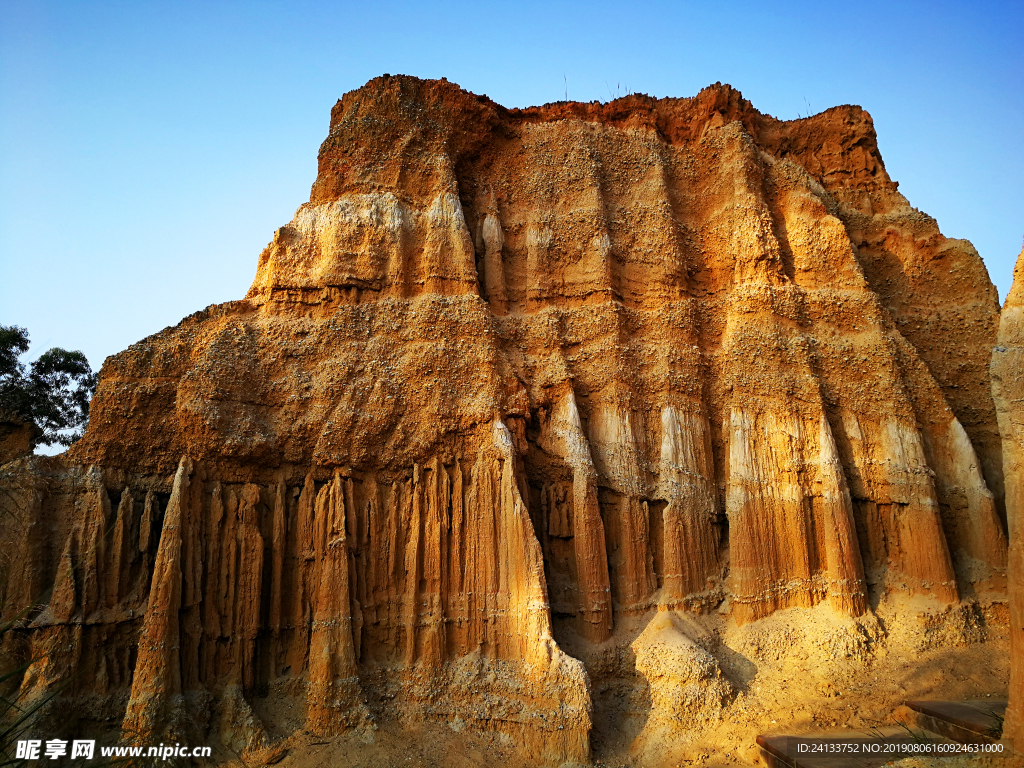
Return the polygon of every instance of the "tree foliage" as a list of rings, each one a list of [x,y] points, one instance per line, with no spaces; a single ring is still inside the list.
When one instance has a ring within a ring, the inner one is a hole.
[[[0,407],[11,412],[24,421],[37,426],[37,435],[32,446],[57,444],[69,446],[82,435],[88,420],[90,400],[96,388],[98,376],[93,373],[83,352],[52,348],[27,366],[18,359],[29,349],[29,335],[27,329],[16,326],[0,326]]]

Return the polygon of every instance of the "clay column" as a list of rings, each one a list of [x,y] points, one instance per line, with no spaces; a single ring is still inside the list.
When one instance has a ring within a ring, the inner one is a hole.
[[[1024,249],[1014,269],[1014,282],[1003,309],[997,343],[992,355],[991,372],[993,392],[1003,446],[1003,462],[1010,552],[1008,566],[1010,610],[1010,641],[1011,663],[1009,706],[1005,716],[1003,736],[1013,741],[1018,752],[1024,752]]]

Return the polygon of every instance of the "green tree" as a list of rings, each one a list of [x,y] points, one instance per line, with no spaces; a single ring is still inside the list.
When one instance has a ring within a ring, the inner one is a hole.
[[[12,413],[22,420],[37,426],[37,435],[32,446],[57,444],[69,446],[81,437],[88,420],[90,400],[96,388],[98,376],[92,372],[87,359],[82,352],[53,348],[45,352],[36,360],[27,366],[18,359],[29,349],[29,335],[27,329],[16,326],[0,326],[0,407]]]

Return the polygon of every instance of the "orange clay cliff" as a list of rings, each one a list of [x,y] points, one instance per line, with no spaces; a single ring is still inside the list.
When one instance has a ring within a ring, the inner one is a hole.
[[[253,284],[243,299],[209,307],[105,360],[86,436],[60,457],[24,456],[0,468],[3,552],[4,659],[31,663],[11,693],[31,702],[57,690],[49,721],[114,743],[203,742],[256,761],[299,735],[371,734],[388,720],[488,737],[523,762],[554,765],[619,754],[652,766],[672,755],[751,757],[757,729],[869,722],[913,695],[1006,695],[1012,639],[1021,653],[1022,605],[1008,608],[1008,556],[1022,579],[1021,536],[1008,548],[1007,522],[1019,528],[1024,495],[1023,266],[1003,314],[979,253],[909,204],[886,173],[869,113],[849,105],[790,122],[763,115],[730,86],[715,84],[692,98],[656,99],[634,94],[607,104],[560,103],[512,111],[447,82],[383,75],[335,104],[311,196],[260,255]],[[1016,667],[1008,728],[1020,739],[1021,669]]]

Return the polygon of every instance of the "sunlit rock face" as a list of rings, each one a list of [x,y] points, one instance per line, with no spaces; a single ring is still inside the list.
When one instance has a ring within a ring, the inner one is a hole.
[[[322,735],[372,726],[374,708],[498,732],[542,763],[587,760],[594,710],[587,668],[563,648],[614,641],[623,621],[658,611],[700,616],[715,611],[738,627],[782,609],[828,603],[842,615],[861,616],[886,594],[926,595],[942,603],[1004,595],[1007,563],[1002,446],[988,369],[1000,319],[997,295],[973,246],[941,236],[935,221],[910,206],[886,174],[869,114],[849,105],[789,123],[761,114],[729,86],[715,85],[686,100],[632,96],[606,104],[564,103],[511,111],[444,81],[384,76],[336,103],[311,197],[263,250],[247,297],[204,310],[106,360],[86,436],[61,458],[21,460],[3,468],[18,566],[4,574],[8,614],[54,590],[12,643],[36,659],[22,687],[39,695],[84,669],[75,687],[130,739],[216,730],[238,751],[265,749],[269,739],[249,705],[261,686],[302,702],[305,728]],[[680,701],[672,670],[715,692],[693,712],[715,717],[730,694],[714,659],[662,618],[633,644],[638,670],[651,681],[657,713]]]
[[[1006,474],[1005,497],[1010,543],[1008,568],[1010,585],[1009,615],[1011,655],[1015,662],[1011,669],[1009,705],[1005,718],[1003,735],[1017,745],[1024,743],[1024,654],[1024,404],[1024,291],[1024,249],[1015,265],[1013,285],[1004,305],[998,333],[998,342],[992,353],[991,369],[992,389],[1003,441],[1003,460]],[[1024,752],[1020,745],[1017,752]]]

